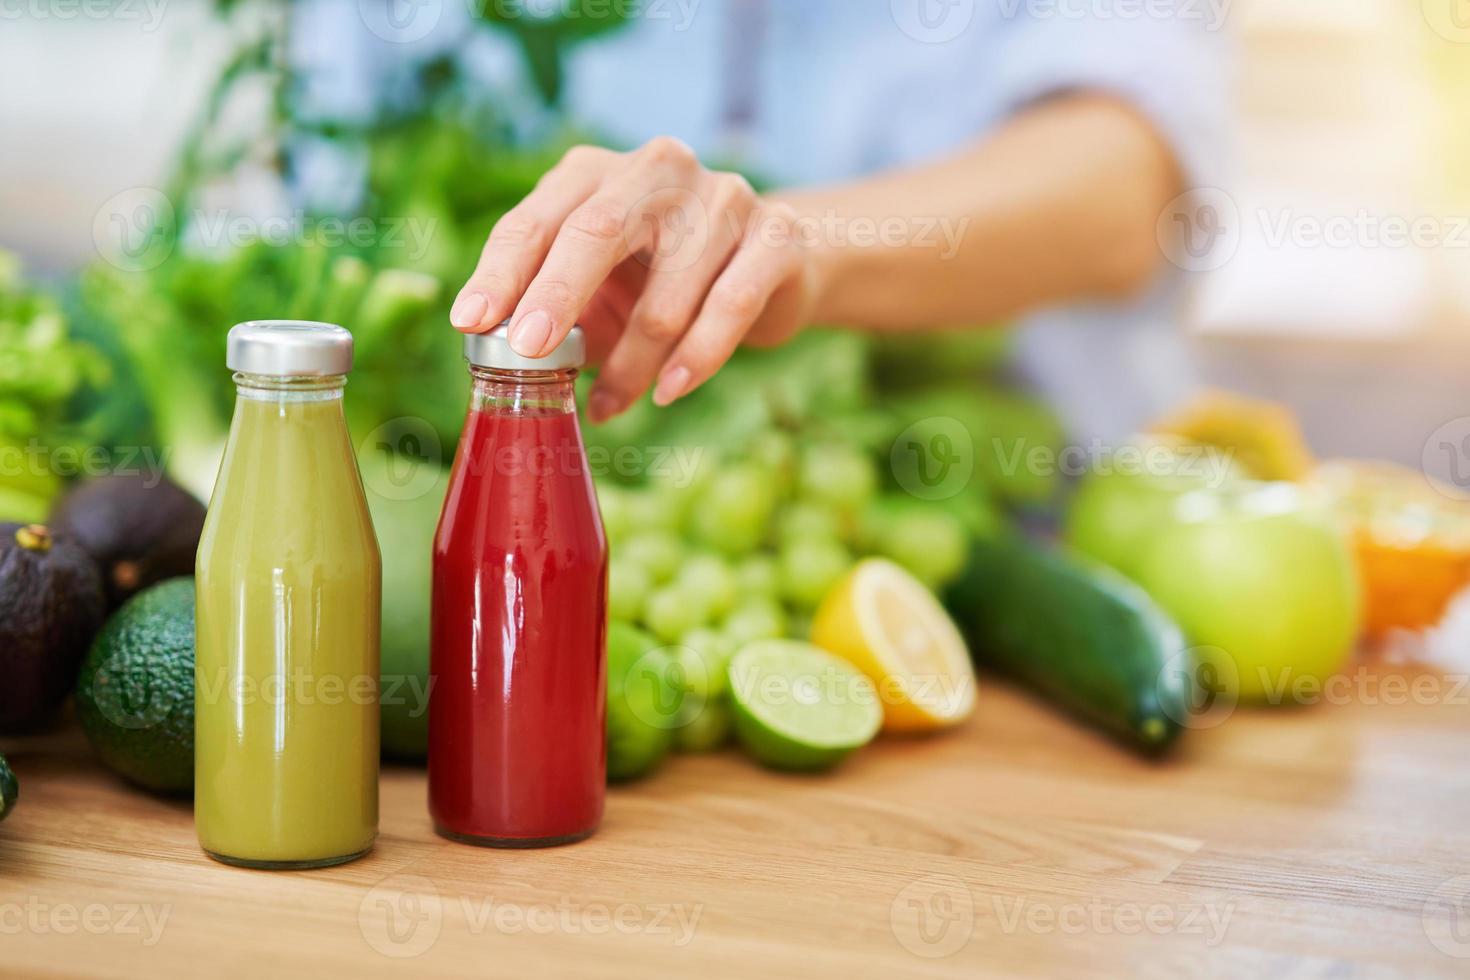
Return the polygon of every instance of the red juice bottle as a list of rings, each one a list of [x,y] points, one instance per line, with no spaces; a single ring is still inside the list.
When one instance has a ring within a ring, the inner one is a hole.
[[[506,326],[464,339],[474,387],[434,545],[429,720],[429,801],[437,831],[450,839],[487,846],[530,847],[568,843],[590,836],[601,820],[605,787],[605,731],[607,546],[575,411],[573,384],[586,347],[580,327],[544,359],[525,359],[508,347]]]

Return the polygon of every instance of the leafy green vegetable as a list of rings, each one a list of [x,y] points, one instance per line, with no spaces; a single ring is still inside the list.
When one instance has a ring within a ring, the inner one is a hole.
[[[481,19],[511,34],[521,49],[531,80],[547,105],[554,106],[560,102],[564,75],[564,60],[569,49],[578,42],[620,28],[628,16],[628,6],[599,0],[566,0],[558,4],[537,4],[533,2],[506,3],[502,0],[474,0],[472,8]]]
[[[80,464],[81,453],[91,442],[86,418],[75,408],[87,394],[103,387],[110,377],[107,362],[93,347],[74,338],[58,300],[24,285],[18,257],[0,250],[0,390],[6,393],[0,401],[0,520],[38,520],[60,487],[60,477],[71,475]]]

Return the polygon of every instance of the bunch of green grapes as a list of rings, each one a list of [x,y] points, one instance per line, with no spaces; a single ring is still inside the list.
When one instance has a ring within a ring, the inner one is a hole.
[[[673,742],[686,752],[723,746],[730,734],[727,662],[742,645],[758,639],[806,638],[812,613],[861,556],[887,555],[936,589],[961,569],[971,535],[964,521],[944,508],[897,493],[882,494],[880,468],[867,450],[836,439],[807,440],[773,428],[760,433],[741,449],[717,460],[705,451],[690,475],[654,478],[635,488],[599,480],[599,498],[611,549],[609,603],[611,619],[639,626],[665,644],[674,688],[683,694]]]

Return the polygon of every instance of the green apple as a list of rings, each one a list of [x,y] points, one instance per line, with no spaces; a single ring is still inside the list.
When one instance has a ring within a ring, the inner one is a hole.
[[[403,761],[422,761],[428,750],[429,653],[432,555],[435,533],[449,482],[449,470],[385,452],[370,451],[360,454],[359,464],[382,558],[380,661],[381,748],[385,755]],[[386,495],[381,491],[398,485],[396,477],[421,465],[430,465],[434,480],[422,493],[402,499]]]
[[[1217,453],[1171,445],[1166,441],[1149,438],[1117,449],[1106,456],[1081,481],[1070,502],[1064,522],[1063,537],[1072,548],[1136,579],[1140,561],[1152,536],[1171,524],[1174,504],[1186,492],[1226,488],[1238,478],[1229,460]]]
[[[1201,680],[1242,701],[1277,703],[1293,701],[1295,691],[1313,690],[1345,663],[1359,634],[1361,609],[1356,571],[1348,545],[1330,517],[1311,504],[1298,486],[1286,483],[1240,484],[1221,492],[1194,491],[1176,500],[1170,520],[1150,536],[1136,565],[1136,578],[1155,600],[1174,617],[1193,645],[1202,668]]]

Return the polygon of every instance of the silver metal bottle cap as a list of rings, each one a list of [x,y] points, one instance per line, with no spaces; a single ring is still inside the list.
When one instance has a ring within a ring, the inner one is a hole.
[[[583,329],[574,325],[560,344],[543,358],[531,358],[520,355],[511,348],[508,338],[508,320],[487,332],[479,334],[467,334],[464,338],[464,357],[472,365],[496,369],[530,371],[554,371],[582,367],[586,360],[586,344]]]
[[[310,377],[348,374],[353,362],[353,337],[342,326],[312,321],[290,320],[260,320],[243,322],[232,327],[228,334],[226,364],[231,370],[243,373],[277,377]]]

